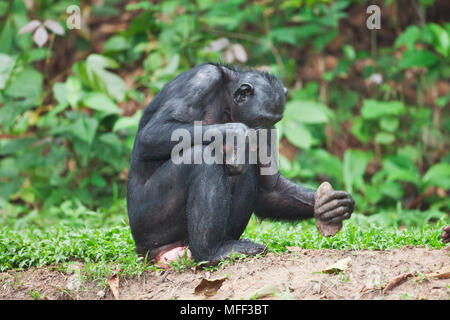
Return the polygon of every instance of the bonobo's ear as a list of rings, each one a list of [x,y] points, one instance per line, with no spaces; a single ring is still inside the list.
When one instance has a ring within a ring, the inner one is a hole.
[[[225,77],[227,81],[234,82],[235,80],[236,82],[239,77],[238,73],[235,71],[228,68],[224,66],[220,66]]]
[[[243,83],[234,93],[234,99],[235,103],[238,103],[242,102],[246,100],[248,96],[252,95],[254,91],[254,89],[252,85],[248,83]]]

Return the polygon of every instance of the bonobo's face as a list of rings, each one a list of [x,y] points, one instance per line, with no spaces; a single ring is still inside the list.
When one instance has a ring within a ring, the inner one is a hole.
[[[233,104],[230,111],[232,120],[236,122],[241,122],[252,128],[270,128],[282,118],[285,101],[286,89],[281,82],[275,77],[267,73],[255,71],[240,73],[239,78],[234,80],[231,86],[231,91],[233,99]]]

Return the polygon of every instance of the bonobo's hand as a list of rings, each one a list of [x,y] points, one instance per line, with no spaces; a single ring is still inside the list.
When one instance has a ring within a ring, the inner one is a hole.
[[[241,123],[225,123],[225,129],[224,136],[225,144],[223,149],[224,153],[224,161],[226,165],[231,176],[235,175],[239,175],[244,173],[248,170],[248,165],[246,160],[246,156],[248,148],[248,142],[246,136],[248,128],[245,124]],[[237,136],[243,138],[238,138],[237,141],[227,141],[227,134],[229,138]],[[239,158],[238,155],[239,152],[243,152],[240,154],[244,157]],[[245,142],[242,144],[239,142],[241,141]],[[226,144],[229,142],[230,145]]]
[[[450,226],[445,226],[443,229],[444,232],[443,233],[441,236],[442,241],[445,243],[446,243],[450,242]]]
[[[332,190],[321,197],[320,197],[315,205],[315,216],[328,224],[334,224],[339,222],[350,217],[354,209],[354,201],[350,194],[344,191],[336,191]]]

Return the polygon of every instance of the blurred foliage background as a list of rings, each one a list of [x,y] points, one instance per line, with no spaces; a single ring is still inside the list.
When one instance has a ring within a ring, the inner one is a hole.
[[[113,224],[126,219],[125,188],[131,150],[141,111],[168,81],[185,70],[208,61],[223,61],[270,71],[280,77],[289,90],[284,118],[277,126],[280,134],[280,166],[283,174],[298,183],[315,188],[326,179],[337,189],[345,189],[353,195],[357,203],[356,212],[388,225],[421,224],[448,218],[450,181],[449,131],[450,73],[450,3],[445,0],[381,1],[257,0],[200,0],[140,1],[7,0],[0,2],[0,224],[17,228],[61,223],[76,226]],[[370,15],[365,9],[374,3],[380,7],[381,29],[369,30],[365,24]],[[69,29],[77,21],[80,28]]]

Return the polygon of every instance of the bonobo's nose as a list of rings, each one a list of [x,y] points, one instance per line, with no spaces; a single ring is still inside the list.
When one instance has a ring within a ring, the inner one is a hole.
[[[283,87],[283,91],[285,96],[286,96],[288,91],[286,87]]]

